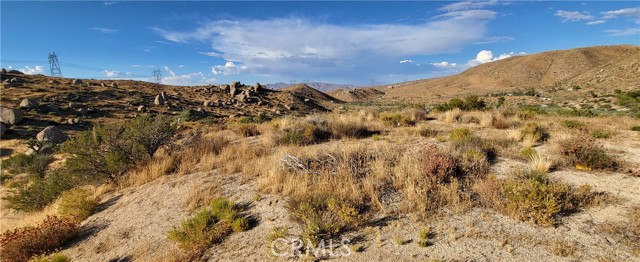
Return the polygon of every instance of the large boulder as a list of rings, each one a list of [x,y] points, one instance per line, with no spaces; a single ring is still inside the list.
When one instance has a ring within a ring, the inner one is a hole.
[[[62,143],[68,138],[67,135],[62,132],[58,127],[54,126],[48,126],[40,132],[38,133],[36,137],[39,142],[43,142]]]
[[[21,108],[30,109],[34,109],[38,107],[39,106],[38,102],[34,99],[30,99],[26,98],[21,101],[20,106]]]
[[[73,85],[82,85],[84,82],[80,79],[74,79],[72,82]]]
[[[118,86],[116,82],[112,82],[110,85],[111,88],[118,88]]]
[[[230,87],[229,88],[229,93],[232,98],[240,92],[239,88],[240,90],[241,83],[236,81],[236,82],[231,83]]]
[[[17,70],[10,70],[6,73],[11,74],[17,74],[21,75],[25,73],[22,72]]]
[[[16,109],[12,109],[3,107],[0,107],[0,122],[9,125],[14,125],[22,121],[23,117],[23,115],[21,111]]]
[[[165,101],[162,95],[157,95],[154,100],[154,104],[158,106],[166,104],[165,103]]]
[[[253,85],[252,90],[254,92],[260,92],[263,88],[263,86],[259,83],[257,82]]]
[[[57,80],[52,79],[51,81],[50,79],[48,83],[53,85],[54,84],[59,84],[61,83]]]

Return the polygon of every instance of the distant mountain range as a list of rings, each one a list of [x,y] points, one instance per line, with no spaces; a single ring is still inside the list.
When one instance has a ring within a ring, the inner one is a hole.
[[[308,86],[320,91],[325,92],[327,92],[339,89],[344,89],[357,88],[360,86],[351,85],[335,84],[319,82],[311,82],[309,83],[303,83]],[[278,83],[274,83],[266,84],[265,86],[270,89],[281,89],[296,85],[298,84],[289,84],[282,82],[276,82]]]

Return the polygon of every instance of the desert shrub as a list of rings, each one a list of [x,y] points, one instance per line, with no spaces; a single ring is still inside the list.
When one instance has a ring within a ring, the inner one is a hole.
[[[115,182],[124,175],[134,165],[150,158],[159,147],[169,142],[176,130],[167,117],[160,116],[154,117],[149,116],[136,118],[123,124],[115,124],[100,126],[95,126],[92,130],[84,131],[76,137],[63,143],[63,150],[73,155],[66,162],[66,166],[70,172],[83,175],[96,180],[109,179]]]
[[[520,157],[521,157],[525,159],[531,159],[534,155],[538,154],[538,153],[534,148],[530,147],[527,147],[520,151]]]
[[[355,229],[362,225],[365,221],[362,209],[355,205],[330,194],[306,194],[308,195],[295,196],[291,197],[287,203],[286,207],[290,214],[293,220],[301,224],[304,228],[303,236],[304,242],[310,241],[315,244],[319,243],[323,239],[331,239],[346,231]]]
[[[10,195],[4,198],[8,203],[8,207],[17,210],[29,212],[40,210],[55,200],[63,192],[74,187],[78,183],[76,178],[72,177],[60,170],[56,170],[46,175],[44,178],[34,178],[28,183],[22,185],[18,185],[17,188],[12,188],[12,191]]]
[[[413,126],[416,124],[416,120],[414,118],[413,120],[411,116],[405,114],[397,113],[385,113],[380,115],[380,119],[386,124],[392,126]]]
[[[58,208],[58,212],[61,217],[77,221],[79,222],[82,221],[94,213],[99,203],[97,198],[93,197],[92,193],[86,190],[80,188],[76,188],[65,192],[61,194],[60,199],[60,203]]]
[[[435,146],[431,145],[423,149],[422,153],[424,156],[421,166],[421,170],[425,177],[432,179],[438,183],[448,182],[459,174],[458,169],[458,165],[457,160],[453,156],[442,151]]]
[[[248,137],[260,135],[260,132],[257,125],[255,124],[248,123],[244,123],[240,122],[242,123],[231,125],[230,127],[233,131],[244,137]]]
[[[599,115],[598,113],[592,110],[588,109],[578,109],[573,108],[569,109],[561,109],[557,110],[556,114],[560,116],[577,117],[594,117]]]
[[[635,131],[639,131],[640,133],[640,126],[632,126],[630,129],[630,130]]]
[[[473,136],[471,132],[468,128],[459,128],[451,131],[449,135],[449,141],[453,144],[457,146],[463,145],[467,144],[471,142],[473,138]]]
[[[474,110],[483,110],[487,108],[485,101],[481,99],[477,96],[468,96],[463,100],[457,98],[453,99],[446,103],[436,105],[435,108],[438,111],[443,112],[457,108],[461,110],[467,111]]]
[[[543,127],[536,123],[532,122],[530,122],[525,125],[520,131],[520,136],[521,140],[524,139],[530,139],[535,142],[542,142],[546,141],[549,137],[549,132],[548,134],[547,128]]]
[[[568,163],[577,167],[585,167],[587,169],[616,170],[619,166],[618,162],[615,158],[608,154],[604,148],[593,141],[593,139],[576,137],[566,140],[560,142],[561,153],[564,155]]]
[[[523,221],[528,221],[545,226],[551,226],[557,224],[558,220],[561,215],[577,211],[581,207],[590,205],[591,195],[598,194],[589,192],[578,193],[570,186],[549,180],[545,175],[533,172],[518,171],[513,178],[505,180],[499,180],[494,177],[489,177],[478,182],[474,187],[474,189],[486,204],[515,219]]]
[[[22,228],[11,231],[4,232],[0,237],[0,244],[3,248],[1,254],[3,261],[13,261],[18,262],[27,261],[34,256],[48,253],[54,251],[59,248],[65,243],[75,237],[79,229],[77,224],[72,221],[49,216],[41,223],[35,227]]]
[[[368,137],[374,134],[378,134],[380,132],[371,130],[363,123],[355,121],[333,121],[328,124],[328,126],[332,136],[339,139],[344,138],[363,138]]]
[[[422,127],[418,129],[418,134],[423,137],[436,137],[439,135],[439,131],[429,128],[426,127]]]
[[[276,132],[274,135],[274,139],[276,144],[283,145],[307,145],[319,143],[328,140],[332,134],[324,127],[319,125],[315,125],[311,123],[305,123],[300,125],[295,125],[291,127],[284,128],[281,132]]]
[[[611,137],[611,134],[607,131],[599,130],[595,130],[597,131],[593,131],[591,134],[592,137],[598,139],[607,139]]]
[[[2,166],[3,172],[7,171],[12,174],[17,174],[26,173],[30,175],[35,176],[43,177],[46,171],[48,165],[53,161],[53,157],[50,155],[38,154],[36,153],[29,155],[21,153],[13,156],[7,159],[2,161]]]
[[[225,237],[235,232],[245,231],[249,229],[249,222],[246,217],[242,217],[242,211],[240,207],[234,203],[224,198],[213,199],[209,208],[203,209],[198,212],[192,217],[184,220],[177,226],[168,232],[168,238],[177,243],[179,247],[188,250],[200,250],[223,241]]]
[[[636,91],[622,92],[618,92],[616,93],[617,103],[619,105],[631,109],[631,112],[638,116],[640,111],[640,91],[634,90]]]
[[[50,255],[42,255],[36,256],[30,259],[29,262],[69,262],[71,261],[67,256],[62,253],[58,252]]]
[[[402,113],[408,117],[410,121],[417,122],[427,120],[429,119],[427,115],[427,111],[417,108],[410,108],[409,109],[405,109]]]
[[[582,128],[584,127],[584,123],[581,122],[576,120],[566,120],[561,123],[562,126],[572,129],[577,129]]]

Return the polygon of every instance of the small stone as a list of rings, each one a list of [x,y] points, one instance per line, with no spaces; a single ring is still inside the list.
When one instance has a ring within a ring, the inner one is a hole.
[[[66,134],[63,133],[60,129],[55,126],[48,126],[40,132],[38,133],[36,137],[39,142],[43,142],[62,143],[68,138]]]
[[[142,112],[146,109],[145,108],[144,105],[141,105],[137,107],[137,111]]]
[[[82,85],[84,82],[80,79],[75,79],[72,81],[72,85]]]
[[[37,101],[34,99],[23,99],[20,104],[21,109],[22,108],[29,109],[33,109],[38,107],[39,106]]]

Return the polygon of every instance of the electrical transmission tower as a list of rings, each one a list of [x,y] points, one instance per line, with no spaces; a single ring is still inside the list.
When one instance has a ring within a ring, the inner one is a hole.
[[[161,78],[162,74],[160,70],[158,69],[154,69],[153,72],[154,79],[157,84],[161,83]]]
[[[49,53],[48,60],[49,58],[51,76],[56,77],[62,77],[61,69],[60,68],[57,55],[56,56],[55,52],[51,52],[53,53]]]

